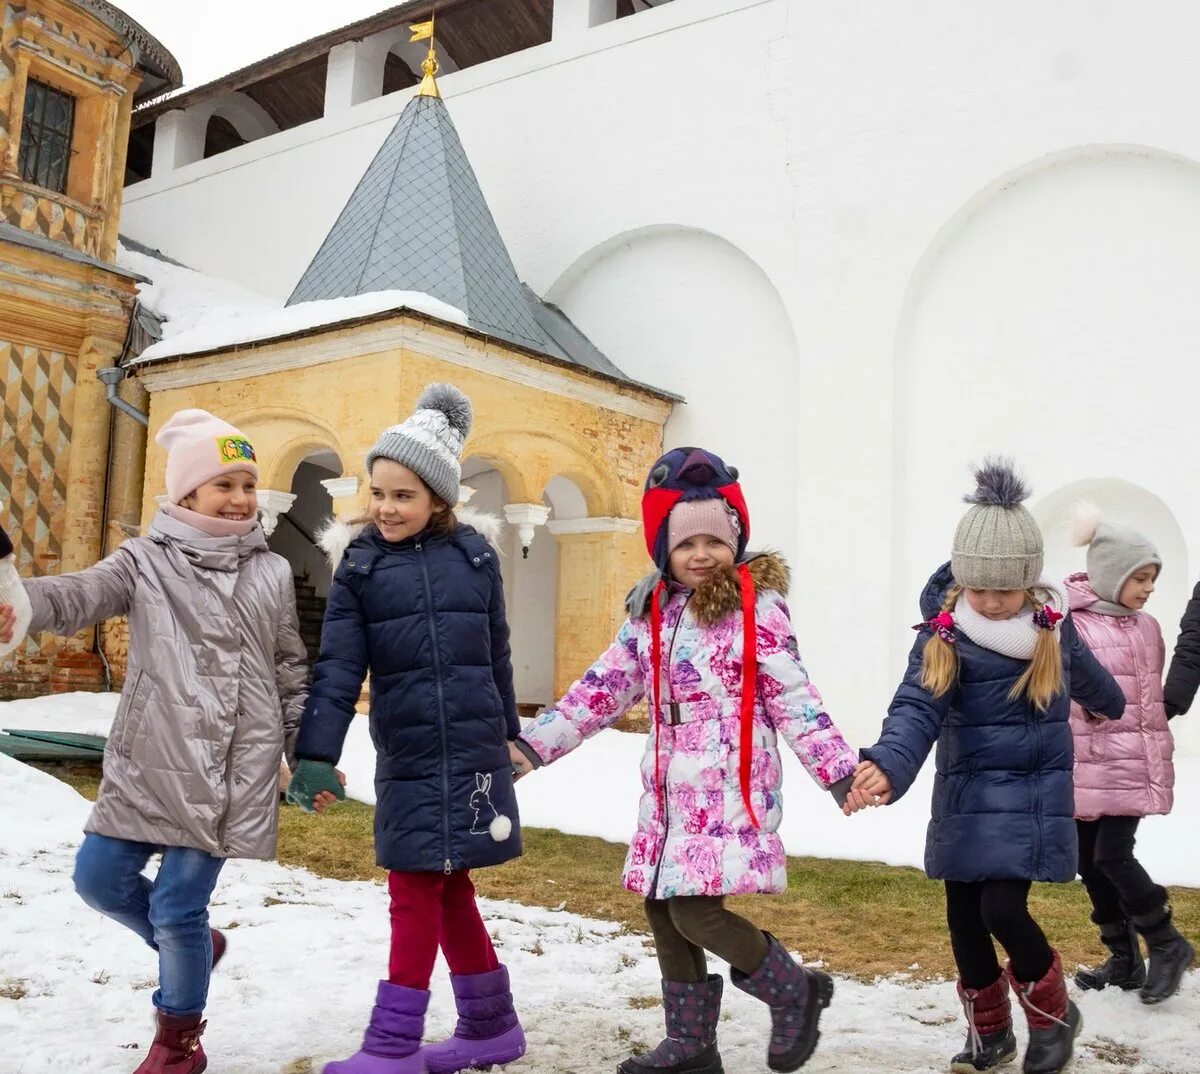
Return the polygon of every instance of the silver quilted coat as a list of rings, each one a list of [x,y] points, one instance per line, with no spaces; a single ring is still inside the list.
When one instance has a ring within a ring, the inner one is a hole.
[[[292,573],[287,561],[270,551],[259,527],[244,537],[212,538],[160,511],[147,536],[126,541],[99,564],[75,574],[24,580],[32,607],[30,630],[70,635],[105,618],[129,615],[128,673],[106,749],[100,794],[85,830],[132,841],[200,849],[219,857],[271,858],[275,853],[278,812],[278,775],[281,756],[291,752],[307,692],[308,661],[299,633]]]

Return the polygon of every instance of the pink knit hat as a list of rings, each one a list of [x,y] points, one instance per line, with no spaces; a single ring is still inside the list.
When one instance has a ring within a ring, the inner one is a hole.
[[[673,551],[684,541],[696,536],[711,535],[731,547],[736,557],[740,524],[735,513],[722,498],[709,498],[701,500],[684,501],[677,504],[671,510],[668,521],[668,553]]]
[[[228,423],[201,409],[184,409],[170,417],[156,435],[156,442],[167,450],[166,477],[168,500],[176,504],[207,482],[224,473],[249,472],[257,479],[259,475],[254,449],[243,433]]]

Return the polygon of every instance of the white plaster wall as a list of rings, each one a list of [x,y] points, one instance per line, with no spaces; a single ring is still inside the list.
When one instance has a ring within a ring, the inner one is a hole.
[[[581,327],[606,344],[614,361],[689,397],[708,438],[731,436],[731,458],[765,451],[776,487],[793,490],[794,612],[807,661],[836,718],[857,741],[873,736],[900,670],[899,654],[911,637],[914,585],[946,550],[971,454],[1004,447],[1024,458],[1042,495],[1079,480],[1121,478],[1167,503],[1187,540],[1189,576],[1200,567],[1195,495],[1200,468],[1185,419],[1200,383],[1191,344],[1197,327],[1181,300],[1196,288],[1196,190],[1190,169],[1170,156],[1200,160],[1200,68],[1194,57],[1200,10],[1185,0],[959,3],[954,1],[688,0],[445,77],[442,90],[521,275],[544,293],[588,255],[616,238],[670,223],[719,237],[760,269],[779,296],[795,339],[762,359],[712,365],[694,323],[725,331],[712,307],[717,256],[697,264],[668,245],[617,252],[573,298]],[[281,297],[290,291],[407,98],[398,93],[137,185],[127,195],[124,230],[185,262]],[[777,429],[709,423],[717,382],[738,422],[761,395],[759,370],[779,370],[794,359],[796,370],[767,385],[772,404],[791,399],[789,439],[778,454],[762,449]],[[683,362],[654,377],[650,342],[667,354],[702,355],[702,373],[677,384]],[[656,321],[622,289],[624,272],[652,286],[669,314]],[[994,412],[1013,384],[1036,383],[1036,403]],[[751,510],[767,538],[777,500],[755,487]],[[1079,159],[1075,146],[1150,146],[1148,157],[1108,152]],[[1165,577],[1158,616],[1170,623],[1182,610]],[[958,388],[977,384],[969,414]],[[1029,177],[1019,170],[1056,153]]]

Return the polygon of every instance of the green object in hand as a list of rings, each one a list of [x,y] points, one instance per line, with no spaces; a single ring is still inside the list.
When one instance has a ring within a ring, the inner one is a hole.
[[[289,782],[286,792],[286,801],[299,806],[309,813],[314,811],[313,803],[316,796],[322,792],[333,793],[338,800],[345,800],[345,791],[337,777],[334,766],[328,762],[313,760],[300,760]]]

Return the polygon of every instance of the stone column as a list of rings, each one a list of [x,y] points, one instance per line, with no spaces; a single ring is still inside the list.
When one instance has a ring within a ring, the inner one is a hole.
[[[557,40],[586,33],[589,28],[616,20],[616,0],[554,0],[552,20],[552,39]]]
[[[296,499],[296,495],[291,493],[268,489],[259,489],[257,493],[258,506],[261,514],[261,523],[264,534],[269,537],[275,532],[280,516],[290,510]]]
[[[524,503],[514,503],[504,505],[505,520],[516,529],[523,559],[527,559],[529,550],[537,527],[546,524],[550,514],[550,508],[542,504]]]
[[[548,528],[558,542],[558,564],[554,688],[555,695],[559,697],[610,644],[624,619],[623,601],[630,587],[646,571],[647,563],[640,522],[632,519],[596,517],[548,522]]]
[[[359,498],[360,478],[355,475],[345,475],[337,478],[325,479],[320,482],[331,498],[334,517],[340,520],[347,520],[358,516],[363,511]]]
[[[30,60],[27,54],[21,52],[16,55],[15,67],[10,98],[8,123],[9,127],[8,135],[9,139],[3,161],[3,173],[12,176],[17,176],[25,97]]]
[[[122,342],[92,336],[84,339],[78,363],[71,416],[72,434],[67,468],[64,513],[63,549],[59,567],[59,573],[75,572],[91,566],[101,558],[103,545],[102,526],[110,425],[112,411],[96,373],[98,367],[112,365],[121,352]],[[104,683],[103,662],[94,650],[95,630],[89,628],[60,642],[50,677],[50,689],[55,692],[100,688]]]
[[[152,176],[161,178],[180,167],[203,159],[206,130],[211,111],[202,108],[198,111],[173,110],[160,115],[156,122],[156,126],[152,162]]]

